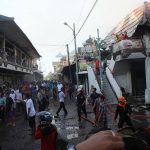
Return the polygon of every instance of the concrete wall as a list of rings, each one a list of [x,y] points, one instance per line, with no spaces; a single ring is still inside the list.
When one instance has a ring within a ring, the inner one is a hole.
[[[150,104],[150,57],[147,57],[146,60],[145,64],[146,76],[146,84],[145,97],[145,103]]]
[[[35,72],[36,73],[24,75],[24,81],[30,82],[37,81],[42,81],[43,79],[43,75],[41,74],[39,74]]]
[[[124,61],[124,62],[122,61],[120,62],[116,62],[116,64],[114,70],[114,76],[119,86],[124,88],[126,92],[131,93],[132,93],[132,85],[131,78],[130,65],[129,63]]]
[[[148,30],[143,37],[143,41],[146,49],[144,50],[146,50],[147,58],[145,60],[145,66],[146,78],[146,82],[145,97],[145,102],[146,104],[150,104],[150,58],[148,53],[150,53],[150,33]]]

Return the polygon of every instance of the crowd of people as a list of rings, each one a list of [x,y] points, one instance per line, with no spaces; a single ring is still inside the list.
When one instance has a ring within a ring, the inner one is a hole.
[[[20,114],[24,115],[25,120],[29,119],[29,124],[33,129],[34,124],[33,120],[35,120],[35,112],[39,112],[43,111],[47,109],[49,105],[50,99],[53,99],[56,103],[59,99],[60,105],[57,112],[58,115],[62,107],[67,115],[67,111],[64,104],[65,93],[68,93],[70,99],[73,99],[74,95],[73,96],[74,91],[74,87],[72,84],[58,81],[54,81],[50,80],[52,81],[32,82],[25,82],[19,85],[13,85],[9,83],[5,82],[4,83],[0,85],[0,123],[6,122],[8,126],[16,126],[15,121],[16,115]]]
[[[65,106],[65,94],[67,93],[71,101],[76,95],[77,113],[79,123],[81,120],[81,115],[83,111],[86,119],[88,118],[86,107],[87,99],[83,87],[79,86],[76,90],[72,84],[63,83],[59,81],[58,82],[50,81],[45,81],[40,83],[31,82],[31,83],[26,82],[19,86],[15,87],[12,86],[8,87],[5,85],[0,88],[0,118],[3,122],[7,122],[7,125],[14,126],[15,128],[15,120],[16,114],[23,114],[28,121],[32,132],[30,133],[38,139],[42,139],[43,143],[41,150],[48,150],[48,148],[45,149],[44,147],[50,147],[54,146],[54,143],[49,145],[49,143],[45,142],[49,139],[56,139],[57,133],[56,127],[51,124],[52,118],[50,114],[46,111],[50,101],[50,97],[52,97],[54,101],[58,101],[60,105],[56,112],[56,115],[59,116],[59,112],[63,109],[65,117],[68,113],[68,112]],[[100,127],[102,125],[102,121],[104,123],[102,127],[106,127],[107,122],[107,118],[108,104],[103,94],[95,92],[97,89],[93,86],[90,93],[90,98],[88,101],[89,105],[93,108],[93,113],[95,117],[94,126]],[[132,113],[130,106],[126,101],[125,97],[122,96],[118,98],[118,104],[115,111],[114,120],[115,121],[119,114],[118,129],[123,128],[125,121],[126,124],[134,129],[133,125],[130,118],[130,114]],[[101,132],[95,135],[90,138],[85,142],[77,144],[76,149],[81,150],[87,147],[91,150],[89,143],[94,139],[95,139],[94,143],[96,144],[96,137],[101,134],[100,138],[108,140],[110,142],[110,132],[103,135],[109,135],[109,138],[106,136],[103,137]],[[118,140],[118,147],[123,148],[124,145],[122,139],[119,137],[113,137],[111,134],[111,138]],[[42,117],[40,123],[36,126],[36,116]],[[111,145],[106,142],[106,146],[103,150],[107,150],[106,147]]]

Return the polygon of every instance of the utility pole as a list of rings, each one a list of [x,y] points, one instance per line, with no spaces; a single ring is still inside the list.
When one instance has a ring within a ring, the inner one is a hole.
[[[100,65],[99,64],[100,69],[99,67],[100,72],[99,76],[100,80],[100,86],[102,91],[102,64],[101,66],[102,62],[101,56],[100,43],[99,30],[100,29],[97,29],[97,33],[98,39],[97,37],[98,40],[97,41],[98,53],[99,57],[99,61]]]
[[[79,84],[79,80],[78,71],[79,73],[78,64],[78,56],[77,51],[76,40],[76,36],[75,23],[73,23],[73,29],[70,25],[69,26],[67,22],[64,22],[64,25],[68,26],[73,32],[74,42],[75,50],[76,64],[76,75],[77,89],[78,89]]]
[[[74,42],[75,48],[76,62],[76,76],[77,84],[77,88],[78,90],[79,82],[79,78],[78,71],[79,73],[78,64],[78,56],[76,42],[76,37],[75,24],[73,24],[73,30]]]
[[[68,44],[66,45],[67,49],[67,53],[68,59],[69,71],[69,79],[72,84],[72,77],[71,73],[70,60],[69,52],[69,48]]]

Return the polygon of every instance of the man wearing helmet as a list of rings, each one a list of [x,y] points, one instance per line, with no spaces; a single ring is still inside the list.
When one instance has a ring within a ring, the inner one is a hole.
[[[118,116],[119,113],[119,118],[120,116],[118,124],[118,128],[122,128],[124,124],[124,122],[126,122],[128,126],[133,126],[131,122],[130,116],[129,116],[132,112],[132,110],[130,106],[127,102],[125,98],[122,96],[118,98],[118,104],[116,109],[115,116],[114,120],[116,120]]]
[[[35,133],[35,138],[37,139],[41,139],[41,150],[55,150],[56,148],[56,143],[57,135],[58,135],[56,127],[52,124],[51,125],[52,119],[53,118],[51,114],[52,113],[45,111],[43,111],[36,114],[36,124],[37,122],[36,126],[37,126]]]

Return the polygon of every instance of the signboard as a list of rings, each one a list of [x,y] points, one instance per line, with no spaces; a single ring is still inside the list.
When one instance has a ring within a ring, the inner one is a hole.
[[[93,51],[91,47],[82,47],[78,48],[78,56],[79,66],[79,70],[80,72],[85,71],[87,71],[87,67],[88,65],[92,67],[93,69],[94,67],[94,56]]]
[[[94,57],[93,58],[93,53],[92,48],[88,47],[81,47],[79,48],[78,49],[78,59],[86,59],[88,61],[92,61]]]
[[[80,59],[79,62],[79,71],[86,71],[87,69],[87,63],[85,59]]]
[[[129,40],[123,40],[113,45],[113,51],[114,53],[121,50],[131,50],[131,51],[135,49],[143,49],[142,41],[139,39],[133,39]]]
[[[80,59],[79,62],[79,69],[80,73],[82,71],[87,71],[87,66],[89,66],[94,69],[92,70],[95,70],[95,62],[93,61],[87,61],[84,59]]]

